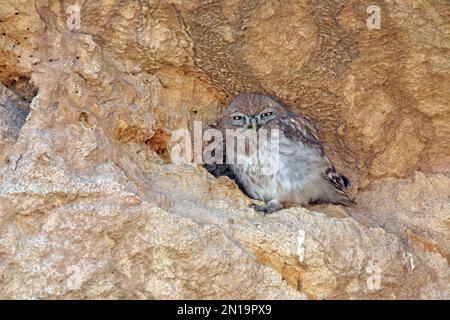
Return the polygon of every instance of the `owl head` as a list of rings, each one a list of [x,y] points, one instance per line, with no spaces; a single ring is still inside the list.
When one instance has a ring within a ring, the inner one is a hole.
[[[226,128],[241,129],[252,129],[257,130],[261,128],[270,128],[274,126],[275,119],[288,115],[288,110],[279,102],[274,98],[268,95],[260,93],[242,93],[235,97],[223,114],[221,121],[222,127]]]

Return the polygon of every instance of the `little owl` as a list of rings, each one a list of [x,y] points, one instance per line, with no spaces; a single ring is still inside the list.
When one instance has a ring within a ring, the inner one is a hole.
[[[270,213],[283,208],[285,203],[296,203],[302,205],[317,203],[331,203],[349,206],[354,202],[344,190],[349,184],[348,179],[337,172],[327,156],[314,128],[305,118],[294,113],[275,99],[265,94],[257,93],[244,93],[237,96],[225,110],[218,127],[223,131],[230,129],[237,131],[266,129],[268,133],[273,129],[278,129],[278,161],[277,170],[269,174],[262,171],[263,167],[267,167],[273,159],[269,157],[258,157],[256,161],[252,154],[244,154],[239,163],[229,163],[225,165],[241,188],[252,198],[265,201],[265,205],[252,205],[256,210],[266,213]],[[247,146],[244,151],[249,151]]]

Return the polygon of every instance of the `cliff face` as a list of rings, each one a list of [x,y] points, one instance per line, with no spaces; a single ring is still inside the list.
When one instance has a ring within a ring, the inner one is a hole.
[[[431,298],[450,299],[450,90],[450,8],[447,1],[379,1],[382,28],[369,30],[366,24],[368,1],[84,1],[23,1],[0,3],[0,249],[0,298]],[[228,177],[216,179],[199,166],[169,164],[172,130],[191,126],[194,119],[211,126],[236,92],[259,91],[273,94],[295,109],[315,120],[335,165],[351,179],[358,206],[352,209],[329,206],[287,209],[264,218],[247,207],[251,202]]]

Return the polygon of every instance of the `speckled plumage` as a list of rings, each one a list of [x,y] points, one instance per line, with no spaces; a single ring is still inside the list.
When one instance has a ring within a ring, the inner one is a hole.
[[[255,157],[247,154],[241,155],[240,163],[227,165],[238,183],[251,198],[265,201],[267,205],[254,207],[265,212],[272,212],[282,208],[284,202],[291,202],[303,205],[320,202],[347,205],[354,203],[344,190],[348,184],[348,180],[337,172],[324,152],[323,146],[319,140],[317,132],[307,119],[292,112],[275,99],[265,94],[253,93],[245,93],[237,96],[225,111],[219,124],[220,129],[247,130],[252,127],[257,130],[263,128],[268,130],[273,129],[279,129],[279,147],[278,170],[272,174],[263,174],[262,168],[274,159],[267,157]]]

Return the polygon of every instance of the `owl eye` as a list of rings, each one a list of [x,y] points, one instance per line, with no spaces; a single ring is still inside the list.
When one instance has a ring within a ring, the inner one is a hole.
[[[273,115],[273,112],[265,112],[261,114],[261,117],[266,118],[264,117],[269,117]]]
[[[238,121],[242,120],[244,117],[240,115],[236,115],[238,116],[233,116],[233,120]]]

